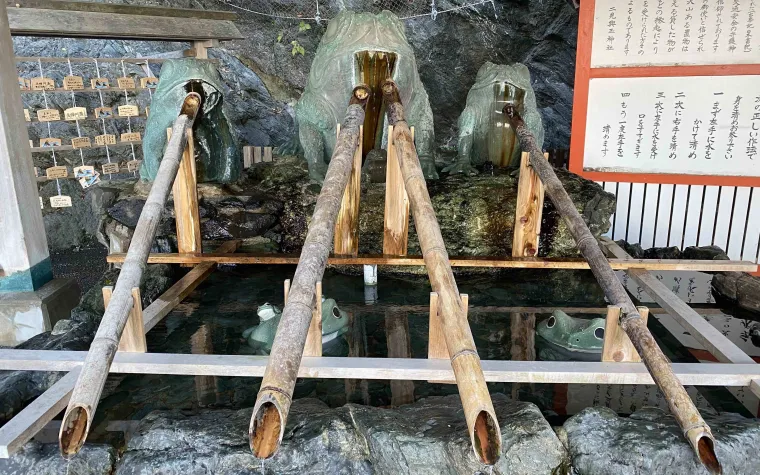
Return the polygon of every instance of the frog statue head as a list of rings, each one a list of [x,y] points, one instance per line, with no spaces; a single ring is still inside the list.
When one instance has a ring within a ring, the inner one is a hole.
[[[187,92],[197,92],[203,99],[202,108],[193,126],[194,143],[197,157],[196,162],[199,181],[211,181],[223,183],[229,183],[237,180],[242,168],[240,147],[230,129],[229,121],[223,107],[223,81],[213,62],[186,58],[165,61],[162,66],[160,80],[151,101],[151,112],[146,123],[143,141],[143,162],[140,172],[142,179],[150,181],[155,179],[167,142],[167,128],[171,127],[179,113]]]
[[[537,145],[541,148],[544,138],[544,130],[540,115],[537,109],[535,94],[531,86],[530,72],[524,64],[502,65],[486,62],[478,71],[475,82],[468,94],[465,108],[458,119],[458,159],[443,171],[450,173],[478,174],[474,167],[490,160],[496,166],[506,167],[519,165],[521,150],[518,139],[502,112],[503,107],[508,103],[514,104],[524,120],[527,127],[536,137]]]
[[[595,354],[600,355],[602,351],[605,328],[605,318],[595,318],[590,320],[571,317],[561,310],[556,310],[550,317],[537,325],[536,332],[539,336],[549,343],[557,346],[569,352],[578,353]]]
[[[243,332],[243,336],[251,347],[261,353],[268,354],[271,350],[272,345],[282,313],[279,308],[269,303],[265,304],[258,307],[257,312],[260,321],[258,325],[248,328]],[[322,343],[326,344],[347,332],[349,320],[347,313],[340,309],[334,299],[322,297]]]
[[[380,148],[387,139],[381,85],[386,78],[392,78],[398,85],[408,124],[415,127],[415,138],[419,157],[426,178],[437,178],[433,153],[434,143],[433,118],[427,94],[420,80],[414,53],[406,38],[403,24],[395,14],[385,11],[379,14],[361,13],[343,10],[329,24],[316,51],[305,90],[295,108],[300,140],[312,179],[322,183],[335,146],[337,124],[342,121],[353,88],[360,83],[368,84],[373,93],[367,107],[364,125],[363,151],[364,157],[374,148]]]

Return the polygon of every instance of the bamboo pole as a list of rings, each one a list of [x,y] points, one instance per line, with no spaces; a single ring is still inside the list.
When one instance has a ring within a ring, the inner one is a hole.
[[[283,438],[286,421],[292,401],[292,396],[312,317],[315,295],[315,286],[322,278],[333,243],[335,225],[344,193],[352,170],[355,150],[359,144],[360,126],[364,121],[365,109],[370,93],[369,86],[361,85],[354,89],[346,113],[308,231],[270,354],[249,427],[249,441],[252,452],[257,457],[263,459],[271,457],[278,449]]]
[[[59,439],[61,454],[69,458],[80,450],[86,439],[111,365],[133,304],[133,288],[139,287],[158,225],[179,166],[186,143],[186,130],[191,127],[200,108],[202,99],[197,93],[189,93],[185,98],[180,114],[174,122],[172,136],[167,146],[156,177],[138,221],[129,249],[110,301],[92,343],[68,405],[60,430]]]
[[[454,278],[445,246],[430,198],[409,127],[405,120],[404,112],[397,86],[393,81],[387,79],[382,86],[389,125],[393,125],[393,141],[403,180],[410,201],[416,229],[432,288],[438,295],[439,315],[462,403],[467,424],[475,454],[482,463],[493,465],[501,456],[501,434],[466,315],[465,309]]]
[[[671,412],[679,424],[701,463],[712,473],[722,473],[722,469],[714,451],[714,439],[710,429],[703,419],[682,385],[674,374],[670,363],[658,346],[622,284],[618,279],[595,239],[556,175],[553,169],[537,145],[535,139],[514,107],[508,104],[503,111],[519,138],[522,149],[530,153],[530,164],[538,175],[545,186],[545,191],[564,220],[574,238],[581,253],[588,262],[593,273],[603,290],[610,304],[621,308],[620,325],[628,336],[647,367],[654,380],[668,402]]]

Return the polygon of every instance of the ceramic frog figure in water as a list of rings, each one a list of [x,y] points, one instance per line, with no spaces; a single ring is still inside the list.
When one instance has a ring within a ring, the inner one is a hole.
[[[260,324],[247,329],[243,332],[243,336],[251,347],[269,355],[282,313],[279,308],[266,302],[256,310],[260,320]],[[325,344],[337,338],[348,330],[348,315],[338,307],[335,299],[322,297],[322,343]]]
[[[539,323],[536,330],[537,334],[548,342],[571,352],[590,353],[596,353],[601,354],[603,345],[605,322],[604,318],[595,318],[590,320],[571,317],[561,310],[555,310],[551,317]]]

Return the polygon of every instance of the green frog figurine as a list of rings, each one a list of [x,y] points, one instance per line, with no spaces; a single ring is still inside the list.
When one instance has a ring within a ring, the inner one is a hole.
[[[243,334],[249,345],[260,353],[269,354],[271,350],[272,345],[282,313],[279,308],[267,302],[256,310],[260,320],[259,324],[245,330]],[[348,315],[338,307],[334,299],[322,297],[322,344],[326,344],[347,332],[348,328]]]
[[[538,324],[536,330],[537,334],[549,343],[560,347],[565,350],[575,353],[594,354],[601,354],[603,345],[605,326],[605,318],[595,318],[590,320],[571,317],[561,310],[554,310],[552,316]]]

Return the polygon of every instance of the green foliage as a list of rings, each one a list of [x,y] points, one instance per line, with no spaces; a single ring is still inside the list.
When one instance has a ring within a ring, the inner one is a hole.
[[[283,37],[284,32],[281,31],[278,35],[277,38],[277,42],[280,43]]]
[[[311,26],[307,23],[305,23],[302,19],[299,24],[299,32],[303,32],[311,29]]]
[[[300,53],[303,57],[305,54],[305,49],[300,44],[297,40],[293,40],[292,42],[291,40],[292,49],[291,53],[293,57],[294,56]]]

